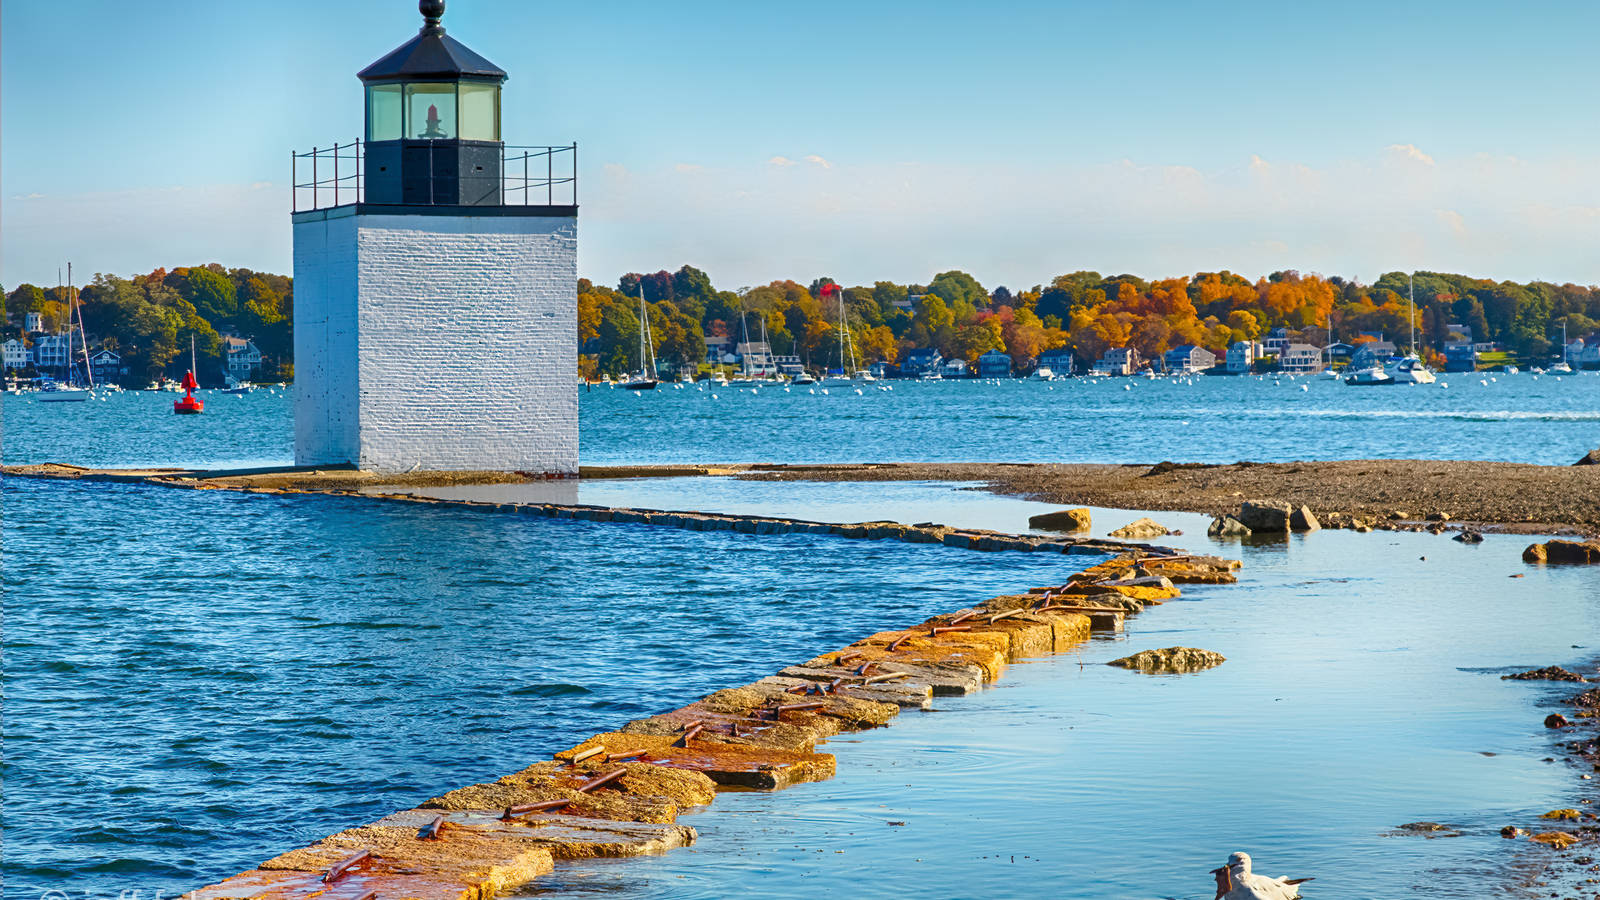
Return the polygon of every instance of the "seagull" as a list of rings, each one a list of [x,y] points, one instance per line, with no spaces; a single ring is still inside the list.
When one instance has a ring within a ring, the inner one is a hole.
[[[1246,852],[1236,852],[1230,855],[1227,865],[1211,871],[1216,880],[1217,891],[1215,900],[1297,900],[1301,895],[1297,885],[1313,879],[1269,878],[1251,873],[1251,858]]]

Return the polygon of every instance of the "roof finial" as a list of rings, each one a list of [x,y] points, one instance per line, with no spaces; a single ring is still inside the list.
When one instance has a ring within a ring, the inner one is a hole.
[[[445,0],[419,0],[419,10],[424,18],[424,25],[421,31],[425,34],[439,34],[445,32],[440,22],[445,10]]]

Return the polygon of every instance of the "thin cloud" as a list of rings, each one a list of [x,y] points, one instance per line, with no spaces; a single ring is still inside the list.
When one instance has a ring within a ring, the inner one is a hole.
[[[1386,151],[1396,157],[1417,162],[1430,167],[1434,167],[1436,163],[1433,157],[1425,153],[1412,144],[1395,144],[1387,146]]]
[[[831,169],[832,165],[827,159],[815,154],[804,157],[805,161],[819,166],[825,169]]]
[[[780,155],[771,157],[768,161],[768,165],[779,167],[788,167],[796,165],[796,161],[783,156]]]

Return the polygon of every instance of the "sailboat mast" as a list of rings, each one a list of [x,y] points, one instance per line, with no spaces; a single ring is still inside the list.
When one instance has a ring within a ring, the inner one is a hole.
[[[1414,276],[1408,273],[1408,285],[1409,311],[1408,320],[1410,327],[1410,354],[1416,357],[1415,320],[1414,287]]]
[[[69,260],[68,267],[68,288],[69,298],[76,320],[78,333],[82,346],[85,369],[85,377],[90,388],[94,387],[92,368],[88,351],[86,332],[83,325],[81,306],[78,302],[78,295],[72,284],[71,268],[72,264]],[[70,358],[71,327],[69,323],[69,358]]]

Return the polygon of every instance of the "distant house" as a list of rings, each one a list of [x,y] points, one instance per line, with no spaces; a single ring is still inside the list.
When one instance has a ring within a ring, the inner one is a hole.
[[[713,365],[721,364],[726,356],[731,355],[731,349],[733,345],[733,339],[727,335],[713,335],[705,336],[705,341],[707,349],[707,361]]]
[[[1283,352],[1292,342],[1287,328],[1280,327],[1272,330],[1267,338],[1261,342],[1264,349],[1264,355],[1273,356],[1280,356]]]
[[[1293,374],[1304,374],[1321,372],[1324,367],[1321,349],[1313,345],[1302,343],[1290,343],[1278,353],[1278,367],[1281,372]]]
[[[1096,364],[1094,370],[1097,374],[1110,375],[1132,375],[1139,367],[1139,354],[1134,348],[1122,347],[1108,349]]]
[[[90,363],[93,374],[96,381],[111,381],[126,375],[128,371],[127,367],[123,365],[121,356],[112,350],[102,350],[90,357]]]
[[[1573,355],[1569,364],[1579,369],[1590,370],[1600,369],[1600,341],[1591,336],[1591,340]]]
[[[876,378],[882,379],[888,377],[895,377],[898,373],[899,367],[880,359],[869,366],[869,373]]]
[[[909,351],[901,364],[901,374],[906,377],[921,377],[938,374],[944,361],[941,353],[935,348],[920,348]]]
[[[1478,358],[1478,352],[1473,344],[1469,341],[1459,341],[1445,344],[1444,353],[1446,359],[1445,372],[1473,372],[1477,370]]]
[[[1265,355],[1263,345],[1257,342],[1249,341],[1236,341],[1229,347],[1226,359],[1225,370],[1230,374],[1248,374],[1252,371],[1256,361]]]
[[[915,294],[917,295],[909,294],[906,298],[893,301],[893,306],[897,309],[905,310],[914,312],[916,305],[927,295]]]
[[[18,369],[27,368],[31,363],[29,350],[22,340],[13,338],[4,342],[3,346],[4,362],[4,369]]]
[[[790,377],[803,373],[804,367],[799,357],[794,355],[775,355],[771,358],[779,375]]]
[[[755,375],[776,375],[777,367],[772,357],[770,345],[765,342],[742,342],[735,345],[734,354],[743,370]]]
[[[1216,363],[1216,356],[1205,348],[1192,344],[1186,344],[1169,350],[1162,359],[1168,372],[1185,374],[1201,372],[1212,368]]]
[[[984,353],[977,359],[977,375],[982,378],[1003,378],[1010,377],[1012,373],[1012,362],[1010,356],[1004,352],[996,349]]]
[[[61,334],[42,334],[35,339],[33,350],[34,365],[40,369],[61,369],[68,366],[71,353],[71,333]]]
[[[237,380],[247,380],[253,372],[259,369],[262,363],[262,353],[250,340],[231,336],[222,338],[226,364],[226,373]]]
[[[1351,355],[1350,366],[1354,368],[1368,368],[1385,363],[1388,359],[1396,354],[1397,347],[1391,342],[1383,340],[1373,340],[1359,344]]]
[[[1348,361],[1354,349],[1352,345],[1345,343],[1339,342],[1331,344],[1324,348],[1325,360],[1331,368],[1334,361]]]
[[[43,331],[42,314],[39,312],[27,312],[24,317],[25,321],[24,330],[29,333],[39,333]]]
[[[941,378],[951,379],[964,378],[969,377],[969,372],[967,364],[965,360],[958,358],[945,361],[940,370]]]
[[[1055,376],[1067,376],[1072,374],[1075,361],[1073,353],[1068,347],[1043,351],[1036,360],[1037,368],[1043,369],[1048,367]]]

